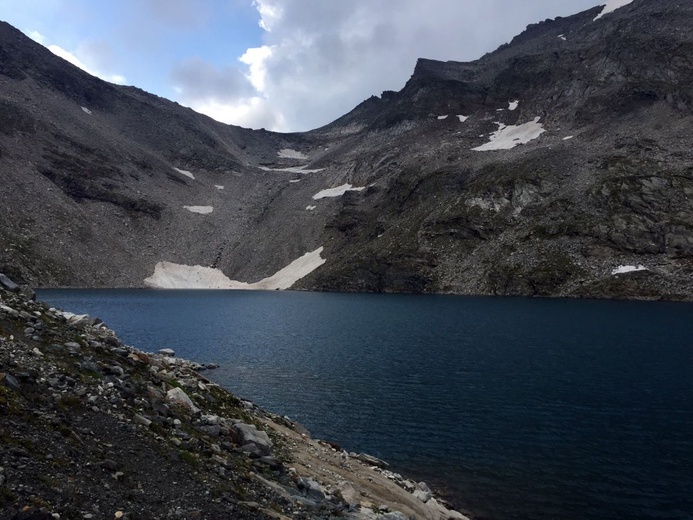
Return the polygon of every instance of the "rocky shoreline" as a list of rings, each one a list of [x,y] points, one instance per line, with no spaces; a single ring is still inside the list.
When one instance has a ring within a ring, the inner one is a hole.
[[[387,469],[387,463],[366,454],[348,453],[333,443],[312,439],[306,429],[288,419],[266,412],[250,402],[239,399],[200,374],[212,367],[177,358],[171,350],[148,353],[122,343],[114,332],[98,319],[67,313],[36,301],[33,291],[0,274],[0,520],[119,519],[273,519],[432,520],[466,519],[434,494],[425,483],[417,483]]]

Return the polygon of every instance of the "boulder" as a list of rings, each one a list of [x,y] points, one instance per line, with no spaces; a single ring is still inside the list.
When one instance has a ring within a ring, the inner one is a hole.
[[[20,287],[4,274],[0,273],[0,286],[11,292],[15,292],[15,293],[20,291]]]
[[[233,426],[233,430],[237,433],[242,449],[252,455],[264,456],[271,455],[273,444],[266,432],[259,430],[253,425],[242,423],[238,423]]]
[[[374,456],[363,453],[355,453],[351,452],[353,453],[349,453],[349,456],[362,462],[369,465],[378,467],[383,468],[388,468],[390,464]]]
[[[159,349],[158,353],[161,355],[169,357],[175,357],[175,352],[173,349],[167,348],[162,348],[164,349]]]
[[[170,401],[185,407],[192,411],[194,413],[200,412],[200,409],[196,407],[188,395],[180,388],[175,387],[177,388],[173,388],[167,392],[167,399]]]

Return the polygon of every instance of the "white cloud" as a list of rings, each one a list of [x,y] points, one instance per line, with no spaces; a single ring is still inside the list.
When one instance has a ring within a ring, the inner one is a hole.
[[[283,16],[283,10],[280,5],[274,4],[275,5],[259,0],[254,0],[253,3],[260,15],[259,26],[267,32],[271,32],[273,25]]]
[[[33,30],[27,33],[28,36],[38,43],[43,44],[45,43],[46,39],[40,32]]]
[[[56,55],[92,75],[112,83],[123,84],[127,81],[124,76],[116,74],[106,74],[88,66],[73,53],[57,45],[53,44],[46,47]]]
[[[263,45],[250,48],[239,58],[239,67],[256,92],[250,97],[246,92],[230,99],[217,95],[203,95],[204,86],[200,84],[178,100],[223,121],[255,128],[264,127],[274,130],[309,130],[326,124],[346,113],[364,100],[385,90],[400,90],[412,74],[417,58],[465,61],[476,59],[517,35],[530,23],[535,23],[550,16],[565,16],[593,6],[594,0],[574,0],[568,3],[551,0],[470,0],[435,0],[423,11],[420,0],[355,0],[332,2],[321,0],[253,0],[263,30]]]
[[[249,81],[258,92],[265,92],[267,71],[266,62],[272,57],[273,48],[269,46],[263,46],[256,48],[249,48],[238,60],[247,65],[248,65],[248,72],[246,76]]]

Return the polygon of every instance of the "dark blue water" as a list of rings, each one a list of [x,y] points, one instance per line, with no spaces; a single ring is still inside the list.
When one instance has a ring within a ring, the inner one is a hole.
[[[693,519],[693,305],[679,303],[268,292],[43,290],[40,297],[67,310],[99,316],[128,343],[149,351],[170,346],[179,356],[222,365],[208,375],[232,391],[276,413],[285,414],[309,427],[315,436],[337,442],[347,449],[367,452],[390,461],[397,470],[441,486],[457,506],[481,519]]]

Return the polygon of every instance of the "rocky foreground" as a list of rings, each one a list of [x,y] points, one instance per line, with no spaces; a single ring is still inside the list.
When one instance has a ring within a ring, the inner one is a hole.
[[[346,453],[333,443],[314,440],[304,428],[288,419],[265,412],[250,402],[239,399],[199,374],[208,367],[177,358],[171,350],[150,354],[124,344],[98,319],[63,312],[36,301],[33,292],[0,274],[0,520],[107,519],[324,519],[341,518],[358,520],[465,519],[434,496],[424,482],[418,484],[386,469],[388,464],[364,454]]]

